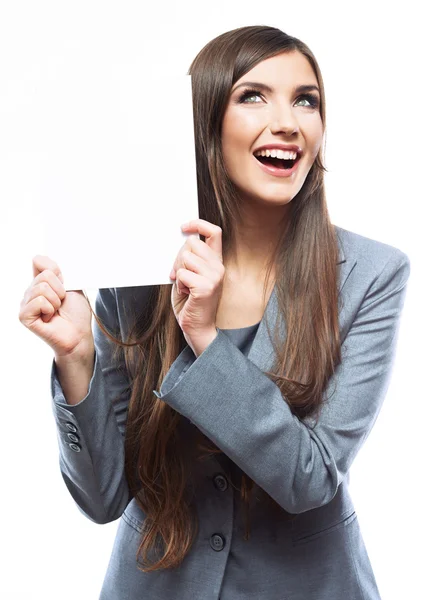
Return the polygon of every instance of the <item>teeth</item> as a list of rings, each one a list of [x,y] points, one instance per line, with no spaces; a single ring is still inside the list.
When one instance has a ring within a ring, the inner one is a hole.
[[[255,156],[274,157],[281,159],[290,160],[295,160],[297,157],[297,153],[293,151],[285,151],[272,149],[272,150],[266,149],[268,150],[261,150],[254,153]]]

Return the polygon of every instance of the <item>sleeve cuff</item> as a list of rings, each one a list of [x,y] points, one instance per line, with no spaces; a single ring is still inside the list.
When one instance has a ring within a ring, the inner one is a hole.
[[[198,362],[195,354],[189,345],[187,345],[172,364],[162,383],[160,394],[157,390],[153,390],[153,393],[159,398],[164,400],[163,396],[176,387],[193,363]],[[208,348],[208,346],[204,352],[197,358],[200,358]]]
[[[155,395],[172,406],[176,410],[187,416],[193,413],[195,401],[199,401],[202,391],[205,391],[204,378],[208,378],[215,371],[217,378],[222,375],[220,367],[231,352],[240,353],[245,358],[242,353],[231,341],[227,335],[217,328],[217,335],[201,354],[197,357],[189,345],[183,350],[172,364],[161,385],[160,392],[153,390]],[[214,383],[207,380],[207,389]]]

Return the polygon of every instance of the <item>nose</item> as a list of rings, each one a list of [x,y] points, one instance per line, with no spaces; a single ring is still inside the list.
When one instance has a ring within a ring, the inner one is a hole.
[[[299,125],[295,115],[290,107],[287,105],[281,108],[277,106],[274,110],[271,119],[269,128],[270,128],[271,133],[275,134],[283,132],[289,134],[299,131]]]

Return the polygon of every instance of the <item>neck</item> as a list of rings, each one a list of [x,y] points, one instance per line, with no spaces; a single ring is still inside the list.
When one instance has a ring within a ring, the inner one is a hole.
[[[269,207],[261,207],[248,211],[244,210],[242,222],[235,225],[234,243],[228,251],[225,261],[225,267],[234,280],[253,279],[264,279],[269,262],[272,260],[276,245],[283,226],[284,210],[274,210]],[[289,207],[277,207],[277,209],[285,209]]]

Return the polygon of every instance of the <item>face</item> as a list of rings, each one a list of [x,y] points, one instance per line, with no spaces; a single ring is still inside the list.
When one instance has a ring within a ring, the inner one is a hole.
[[[238,190],[242,198],[251,202],[280,205],[287,204],[300,190],[321,147],[323,139],[323,126],[319,110],[320,96],[318,89],[305,92],[296,90],[301,85],[312,85],[318,87],[317,79],[308,60],[298,52],[287,52],[265,60],[257,65],[236,82],[233,86],[222,124],[222,146],[224,162],[230,178]],[[273,143],[298,145],[303,151],[296,168],[290,175],[283,177],[273,175],[263,169],[253,153],[260,146]],[[244,82],[254,82],[268,85],[272,92],[255,85],[245,85]]]

